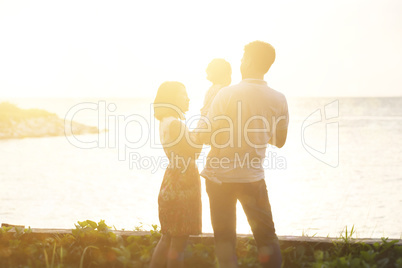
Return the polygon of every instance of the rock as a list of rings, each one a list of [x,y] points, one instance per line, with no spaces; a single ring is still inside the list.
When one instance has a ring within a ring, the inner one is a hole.
[[[43,110],[33,109],[26,110],[21,109],[10,103],[0,103],[0,139],[7,139],[33,137],[41,137],[58,136],[71,135],[94,134],[99,133],[99,129],[93,126],[89,126],[72,121],[66,121],[60,118],[56,115]]]

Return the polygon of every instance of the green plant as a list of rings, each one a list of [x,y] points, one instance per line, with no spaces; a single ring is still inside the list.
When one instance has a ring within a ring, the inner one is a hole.
[[[93,221],[87,220],[76,224],[71,234],[53,235],[40,235],[33,233],[31,229],[0,227],[0,267],[8,268],[21,267],[44,268],[109,267],[113,268],[134,267],[148,267],[153,251],[161,236],[158,226],[154,225],[147,235],[137,235],[122,237],[113,232],[109,226],[102,220],[97,223]],[[390,242],[386,237],[375,244],[359,243],[353,238],[354,232],[354,227],[349,230],[345,227],[345,232],[331,245],[324,246],[319,243],[296,242],[286,247],[282,244],[283,267],[311,267],[315,268],[348,267],[374,267],[378,268],[393,267],[402,267],[402,245],[398,245],[396,240]],[[185,266],[197,268],[210,267],[216,267],[216,262],[213,244],[201,237],[201,242],[194,243],[190,241],[185,251]],[[239,238],[237,248],[239,267],[259,267],[257,248],[253,238]]]

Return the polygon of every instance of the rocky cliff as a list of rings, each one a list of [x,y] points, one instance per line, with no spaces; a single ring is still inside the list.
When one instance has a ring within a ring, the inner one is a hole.
[[[0,139],[20,138],[31,137],[47,137],[51,136],[74,135],[97,133],[99,132],[98,128],[70,121],[66,121],[60,118],[55,114],[43,110],[35,109],[21,109],[14,105],[7,102],[0,103]]]

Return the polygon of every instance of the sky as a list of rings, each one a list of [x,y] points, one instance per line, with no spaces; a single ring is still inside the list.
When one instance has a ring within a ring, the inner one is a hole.
[[[205,68],[213,58],[223,58],[231,63],[233,71],[232,81],[237,84],[241,79],[239,67],[244,45],[256,39],[271,43],[275,47],[277,55],[276,61],[265,78],[270,86],[288,96],[318,97],[323,96],[402,96],[402,0],[356,1],[345,0],[331,1],[308,0],[260,1],[219,1],[215,0],[197,1],[54,1],[10,1],[0,0],[0,97],[153,97],[162,81],[173,80],[184,82],[191,97],[202,98],[210,84],[206,79]]]

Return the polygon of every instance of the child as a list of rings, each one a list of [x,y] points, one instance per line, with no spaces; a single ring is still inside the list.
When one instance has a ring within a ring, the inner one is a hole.
[[[212,82],[212,85],[206,93],[204,101],[204,105],[201,110],[201,119],[198,121],[197,128],[193,133],[193,137],[197,143],[201,143],[200,140],[200,136],[204,132],[198,132],[203,129],[207,129],[207,121],[206,117],[210,109],[212,104],[215,97],[222,88],[230,85],[231,81],[231,76],[232,72],[230,64],[225,60],[220,58],[216,58],[211,61],[208,65],[206,71],[207,75],[207,79]],[[215,182],[221,185],[221,182],[211,173],[208,178],[208,179]]]
[[[216,96],[220,89],[227,86],[231,84],[231,76],[232,72],[230,64],[224,59],[217,58],[212,60],[208,65],[206,71],[207,75],[207,79],[212,82],[212,85],[206,93],[204,101],[204,105],[201,110],[201,115],[206,116],[215,96]]]

